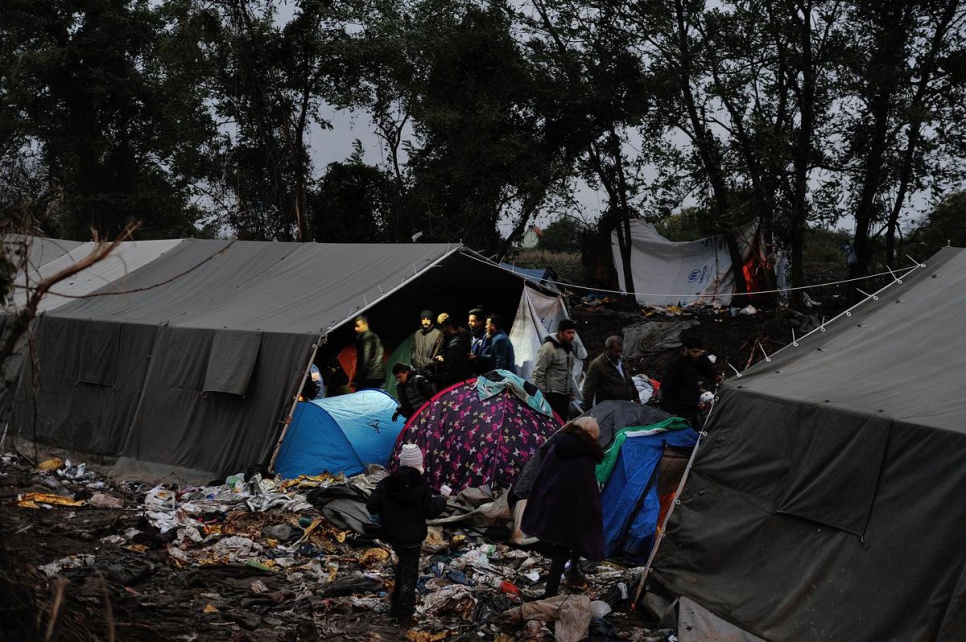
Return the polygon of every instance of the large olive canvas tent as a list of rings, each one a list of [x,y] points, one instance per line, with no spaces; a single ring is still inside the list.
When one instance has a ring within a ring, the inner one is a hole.
[[[61,297],[32,324],[34,360],[24,360],[12,406],[10,433],[48,445],[102,456],[114,462],[120,474],[174,474],[188,479],[211,478],[268,460],[319,340],[338,346],[352,341],[352,317],[364,311],[389,349],[418,326],[419,311],[424,308],[466,310],[476,305],[482,292],[492,309],[511,317],[524,291],[524,280],[456,244],[305,244],[186,239],[122,244],[117,260],[95,265],[74,280],[57,285]],[[69,256],[87,256],[92,244],[73,246]],[[50,270],[35,264],[28,272],[41,275]],[[71,259],[54,253],[56,262]]]
[[[966,347],[966,250],[947,248],[846,313],[724,384],[707,427],[708,433],[654,563],[654,579],[742,629],[767,640],[865,640],[966,640],[966,502],[966,409],[960,392]],[[712,632],[700,639],[722,639]]]

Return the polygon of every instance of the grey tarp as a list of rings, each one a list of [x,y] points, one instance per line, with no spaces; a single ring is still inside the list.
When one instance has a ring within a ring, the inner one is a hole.
[[[947,247],[918,269],[831,322],[724,385],[707,427],[709,431],[655,562],[655,579],[751,633],[769,640],[966,640],[966,545],[962,536],[966,529],[966,408],[959,393],[966,347],[966,251]]]
[[[599,443],[606,449],[611,443],[618,432],[624,428],[631,426],[647,426],[664,420],[670,416],[663,409],[630,401],[616,400],[607,400],[596,405],[583,415],[593,417],[599,424]]]
[[[157,241],[122,247],[127,262],[140,267],[116,276],[104,287],[45,312],[34,325],[39,387],[32,386],[33,372],[22,375],[14,404],[11,432],[56,447],[119,458],[121,472],[174,473],[195,478],[234,472],[267,460],[320,334],[352,341],[351,318],[364,310],[374,321],[385,341],[411,334],[423,307],[458,303],[467,310],[483,290],[494,310],[511,314],[520,299],[524,280],[465,252],[460,246],[440,244],[387,245],[237,242],[190,239],[172,242],[160,253]]]

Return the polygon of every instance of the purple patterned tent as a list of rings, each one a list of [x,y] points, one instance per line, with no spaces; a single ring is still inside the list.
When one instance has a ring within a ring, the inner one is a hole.
[[[538,411],[506,390],[483,400],[479,398],[474,378],[444,389],[413,416],[399,435],[389,461],[389,469],[395,470],[402,444],[415,443],[423,450],[425,470],[431,486],[437,489],[444,483],[457,490],[488,484],[494,487],[507,488],[513,483],[532,454],[560,426],[557,420]]]

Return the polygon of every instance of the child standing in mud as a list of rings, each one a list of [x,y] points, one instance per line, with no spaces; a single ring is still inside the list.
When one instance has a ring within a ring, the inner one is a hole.
[[[446,507],[446,497],[434,494],[423,476],[423,454],[415,444],[404,444],[399,455],[399,469],[379,482],[367,501],[367,508],[370,514],[381,516],[382,537],[390,543],[397,557],[394,585],[390,600],[390,616],[405,626],[411,625],[415,610],[416,594],[421,546],[428,533],[426,520],[438,517]]]

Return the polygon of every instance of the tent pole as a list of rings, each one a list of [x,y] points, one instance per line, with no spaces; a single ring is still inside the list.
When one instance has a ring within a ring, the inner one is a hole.
[[[274,466],[281,446],[285,438],[292,421],[296,407],[307,379],[310,375],[311,369],[318,351],[320,344],[324,343],[325,335],[322,335],[312,346],[312,352],[309,360],[304,370],[290,407],[286,416],[283,422],[283,428],[274,448],[268,467],[269,472],[274,472]]]
[[[674,495],[674,499],[663,521],[659,526],[659,530],[654,544],[644,567],[641,578],[636,589],[631,606],[635,608],[649,576],[655,558],[665,534],[666,525],[680,500],[680,496],[688,478],[701,442],[707,432],[703,430],[699,433],[687,465]],[[703,425],[706,425],[713,409],[713,404]]]

